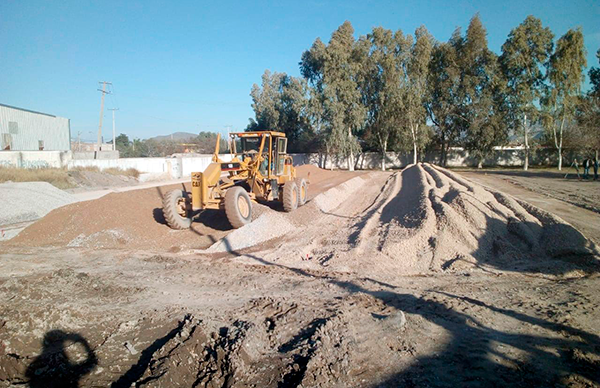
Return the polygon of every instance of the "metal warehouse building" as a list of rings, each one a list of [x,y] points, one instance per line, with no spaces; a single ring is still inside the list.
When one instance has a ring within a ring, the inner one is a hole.
[[[70,119],[59,117],[52,115],[0,104],[0,150],[27,151],[37,151],[41,150],[52,151],[66,151],[70,150]]]

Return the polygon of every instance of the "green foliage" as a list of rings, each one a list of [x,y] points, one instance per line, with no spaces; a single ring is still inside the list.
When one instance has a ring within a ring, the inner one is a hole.
[[[213,154],[216,145],[217,133],[209,132],[200,132],[197,137],[187,140],[185,143],[171,140],[157,140],[151,139],[145,140],[135,139],[131,142],[126,134],[120,134],[116,139],[117,150],[120,152],[120,156],[124,158],[141,157],[163,157],[178,153],[191,152],[203,154]],[[220,143],[220,153],[226,153],[228,149],[227,139],[221,138]]]
[[[355,40],[352,25],[347,21],[335,30],[326,44],[319,38],[302,54],[299,66],[303,79],[265,71],[261,85],[254,85],[251,92],[255,117],[250,120],[247,130],[281,129],[290,139],[291,150],[300,151],[322,151],[350,159],[363,148],[380,150],[413,150],[415,157],[433,141],[441,148],[443,165],[450,146],[463,146],[481,160],[497,146],[506,143],[509,131],[522,130],[528,156],[529,127],[540,119],[540,109],[544,107],[545,119],[561,116],[580,122],[593,122],[594,104],[580,102],[582,73],[586,61],[581,30],[571,30],[558,41],[554,52],[553,33],[532,15],[511,31],[499,57],[488,48],[487,33],[479,17],[474,15],[464,35],[458,27],[447,42],[436,42],[423,25],[412,36],[378,27]],[[589,72],[593,88],[590,95],[600,95],[600,70],[594,68]]]
[[[306,151],[306,146],[312,142],[314,137],[314,130],[310,124],[309,101],[309,92],[306,80],[289,76],[284,73],[272,73],[266,70],[262,77],[261,87],[254,83],[251,91],[252,105],[256,119],[251,119],[246,131],[256,131],[271,130],[284,132],[289,139],[289,152],[295,152]]]
[[[494,147],[504,143],[509,135],[506,120],[508,107],[506,103],[505,80],[501,72],[497,56],[489,50],[487,44],[486,31],[477,15],[471,19],[459,56],[462,82],[460,90],[462,99],[465,134],[464,145],[481,163],[484,157],[491,153]]]
[[[582,29],[571,29],[557,41],[556,49],[550,58],[549,69],[549,84],[542,102],[544,109],[544,125],[552,135],[556,147],[559,153],[559,170],[562,164],[562,152],[564,133],[566,129],[574,127],[569,123],[573,120],[576,110],[576,106],[581,94],[581,88],[584,78],[583,71],[587,64]]]
[[[459,55],[463,42],[460,29],[456,29],[447,43],[439,43],[434,46],[429,66],[429,73],[427,78],[428,88],[428,98],[427,105],[428,116],[435,126],[435,138],[442,148],[441,163],[445,166],[448,147],[458,143],[466,121],[462,103],[461,90],[461,69],[459,63]]]
[[[353,36],[354,31],[350,22],[346,21],[334,32],[327,47],[318,38],[309,51],[302,55],[301,70],[315,91],[312,95],[317,98],[317,104],[312,105],[322,107],[322,112],[319,116],[322,120],[325,133],[321,135],[328,153],[349,157],[350,164],[352,164],[352,156],[361,149],[355,134],[364,127],[366,116],[366,109],[361,98],[361,93],[359,89],[360,79],[361,57],[359,48]]]
[[[541,20],[530,15],[517,27],[511,31],[506,42],[502,45],[502,53],[500,57],[500,63],[507,82],[508,91],[507,98],[513,121],[519,121],[524,114],[528,114],[532,121],[538,112],[536,106],[544,90],[545,71],[553,49],[553,35],[549,28],[543,28]]]
[[[592,86],[591,94],[595,95],[596,97],[600,97],[600,68],[592,67],[589,72],[590,82]],[[599,62],[600,62],[600,49],[596,52],[596,56]]]

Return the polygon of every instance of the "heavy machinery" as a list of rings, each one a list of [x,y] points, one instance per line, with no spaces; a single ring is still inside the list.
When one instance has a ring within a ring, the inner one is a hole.
[[[163,200],[163,211],[166,222],[172,229],[188,229],[194,216],[207,209],[224,209],[228,220],[235,229],[252,222],[252,201],[282,201],[284,211],[289,212],[305,204],[307,197],[308,181],[302,178],[297,178],[291,157],[287,153],[287,139],[284,133],[272,131],[260,132],[243,132],[230,134],[230,148],[232,155],[231,161],[225,162],[219,158],[220,135],[218,136],[212,163],[202,172],[192,172],[191,177],[191,194],[183,190],[175,190],[168,193]]]

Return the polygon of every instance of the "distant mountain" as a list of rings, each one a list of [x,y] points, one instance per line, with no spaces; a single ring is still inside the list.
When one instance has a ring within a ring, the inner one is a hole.
[[[166,140],[183,141],[188,140],[194,138],[195,138],[199,135],[197,133],[181,132],[176,132],[170,135],[158,136],[150,138],[149,140],[161,141]]]

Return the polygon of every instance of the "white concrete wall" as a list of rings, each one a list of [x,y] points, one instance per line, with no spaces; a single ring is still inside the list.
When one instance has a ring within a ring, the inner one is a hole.
[[[72,159],[72,153],[69,151],[0,151],[0,166],[8,167],[27,168],[59,168],[64,166]]]
[[[212,161],[212,155],[202,155],[204,156],[168,158],[159,157],[151,158],[127,158],[107,160],[71,160],[68,164],[68,168],[83,167],[97,167],[101,170],[108,168],[118,168],[125,169],[134,168],[142,173],[155,174],[169,174],[172,178],[179,179],[191,175],[192,172],[203,172]],[[230,161],[232,156],[228,155],[219,155],[223,161]]]
[[[496,147],[492,155],[484,159],[483,166],[489,166],[521,167],[523,163],[524,147]],[[347,159],[323,154],[315,153],[311,154],[292,154],[295,165],[312,164],[325,168],[347,169]],[[477,167],[478,160],[461,147],[456,147],[449,150],[447,161],[447,165],[451,167]],[[530,149],[530,165],[552,166],[557,164],[557,153],[555,149],[549,148]],[[381,169],[382,159],[381,153],[369,152],[358,155],[356,162],[355,169]],[[412,163],[413,159],[412,153],[402,153],[388,152],[385,159],[386,169],[395,168],[402,168]],[[439,163],[440,157],[439,152],[428,152],[420,155],[420,161]],[[569,150],[564,150],[563,157],[567,164],[575,158],[581,159],[585,157],[581,152]]]

